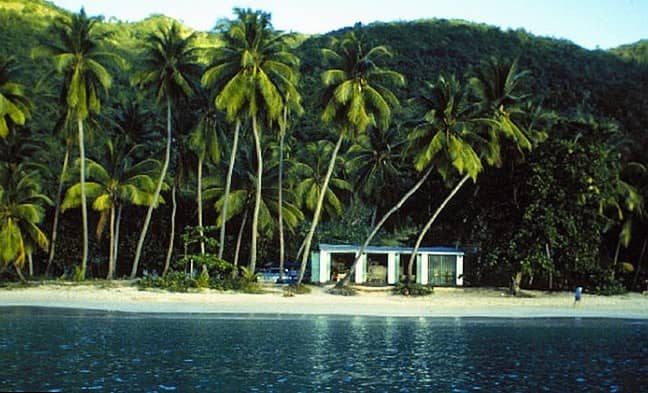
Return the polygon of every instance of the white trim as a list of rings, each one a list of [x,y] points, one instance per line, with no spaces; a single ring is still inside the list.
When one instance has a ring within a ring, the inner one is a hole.
[[[456,285],[459,286],[463,286],[463,255],[457,255],[456,258]]]
[[[331,253],[324,251],[320,251],[320,283],[325,283],[330,281],[331,259]]]
[[[394,253],[389,253],[387,256],[387,283],[390,284],[394,284],[397,282],[396,275],[396,254]]]
[[[421,284],[428,284],[428,277],[429,257],[430,253],[421,253],[420,264],[421,262],[421,281],[420,279]]]

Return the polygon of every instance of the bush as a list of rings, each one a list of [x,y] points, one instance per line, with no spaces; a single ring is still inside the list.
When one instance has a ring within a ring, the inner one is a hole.
[[[197,288],[196,280],[192,278],[184,272],[171,271],[165,276],[160,276],[156,274],[145,274],[138,282],[139,289],[156,288],[167,290],[173,292],[187,292],[191,288]]]
[[[400,294],[406,296],[427,296],[433,294],[434,290],[433,286],[429,285],[424,285],[416,283],[399,283],[394,287],[393,292],[395,294]]]
[[[284,290],[284,296],[286,293],[295,294],[307,294],[311,293],[311,289],[305,285],[300,283],[299,287],[294,283],[287,286]]]
[[[206,266],[202,265],[201,273],[198,276],[195,280],[196,287],[199,289],[209,288],[210,282],[210,277]]]
[[[334,287],[329,289],[327,292],[330,294],[344,296],[353,296],[357,295],[357,290],[353,288],[348,286],[344,286],[339,288],[335,286]]]
[[[594,288],[593,293],[597,295],[608,296],[619,295],[626,294],[628,291],[623,284],[617,281],[611,279]]]

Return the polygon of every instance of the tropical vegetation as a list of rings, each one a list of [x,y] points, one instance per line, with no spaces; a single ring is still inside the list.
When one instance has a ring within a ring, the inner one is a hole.
[[[608,50],[586,50],[569,42],[459,21],[436,20],[358,25],[314,37],[277,31],[268,12],[238,8],[208,32],[193,31],[179,22],[158,15],[134,24],[64,11],[43,0],[14,0],[0,6],[0,244],[0,279],[13,280],[36,276],[77,278],[141,278],[143,285],[181,290],[209,288],[259,290],[252,283],[259,266],[299,266],[299,284],[305,277],[311,252],[322,242],[409,246],[448,245],[465,250],[464,282],[468,285],[507,285],[515,293],[521,288],[566,289],[578,284],[594,291],[645,290],[648,283],[648,222],[643,201],[648,197],[646,149],[648,116],[648,59],[645,41]],[[419,291],[413,283],[402,283],[398,290]]]

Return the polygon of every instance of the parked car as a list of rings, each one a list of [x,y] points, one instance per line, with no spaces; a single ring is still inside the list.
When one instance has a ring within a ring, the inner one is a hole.
[[[286,264],[286,269],[285,267],[283,273],[283,277],[280,281],[279,273],[280,271],[278,267],[268,267],[262,268],[257,270],[257,278],[258,282],[265,283],[293,283],[297,281],[299,276],[299,265],[298,265],[292,264]],[[307,282],[310,280],[310,271],[306,270],[304,278],[304,281]]]
[[[257,270],[257,281],[261,283],[278,283],[280,276],[280,269],[277,267],[268,267]],[[288,269],[284,269],[283,277],[287,277],[288,273]]]

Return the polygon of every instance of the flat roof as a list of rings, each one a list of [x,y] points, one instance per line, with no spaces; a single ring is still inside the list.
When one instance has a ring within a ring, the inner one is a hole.
[[[411,254],[414,247],[385,246],[369,246],[365,248],[365,253],[388,253]],[[334,244],[325,244],[323,243],[319,245],[319,251],[342,253],[357,253],[360,249],[360,245]],[[418,253],[428,253],[444,255],[464,255],[464,252],[453,247],[445,247],[441,246],[439,247],[419,247]]]

